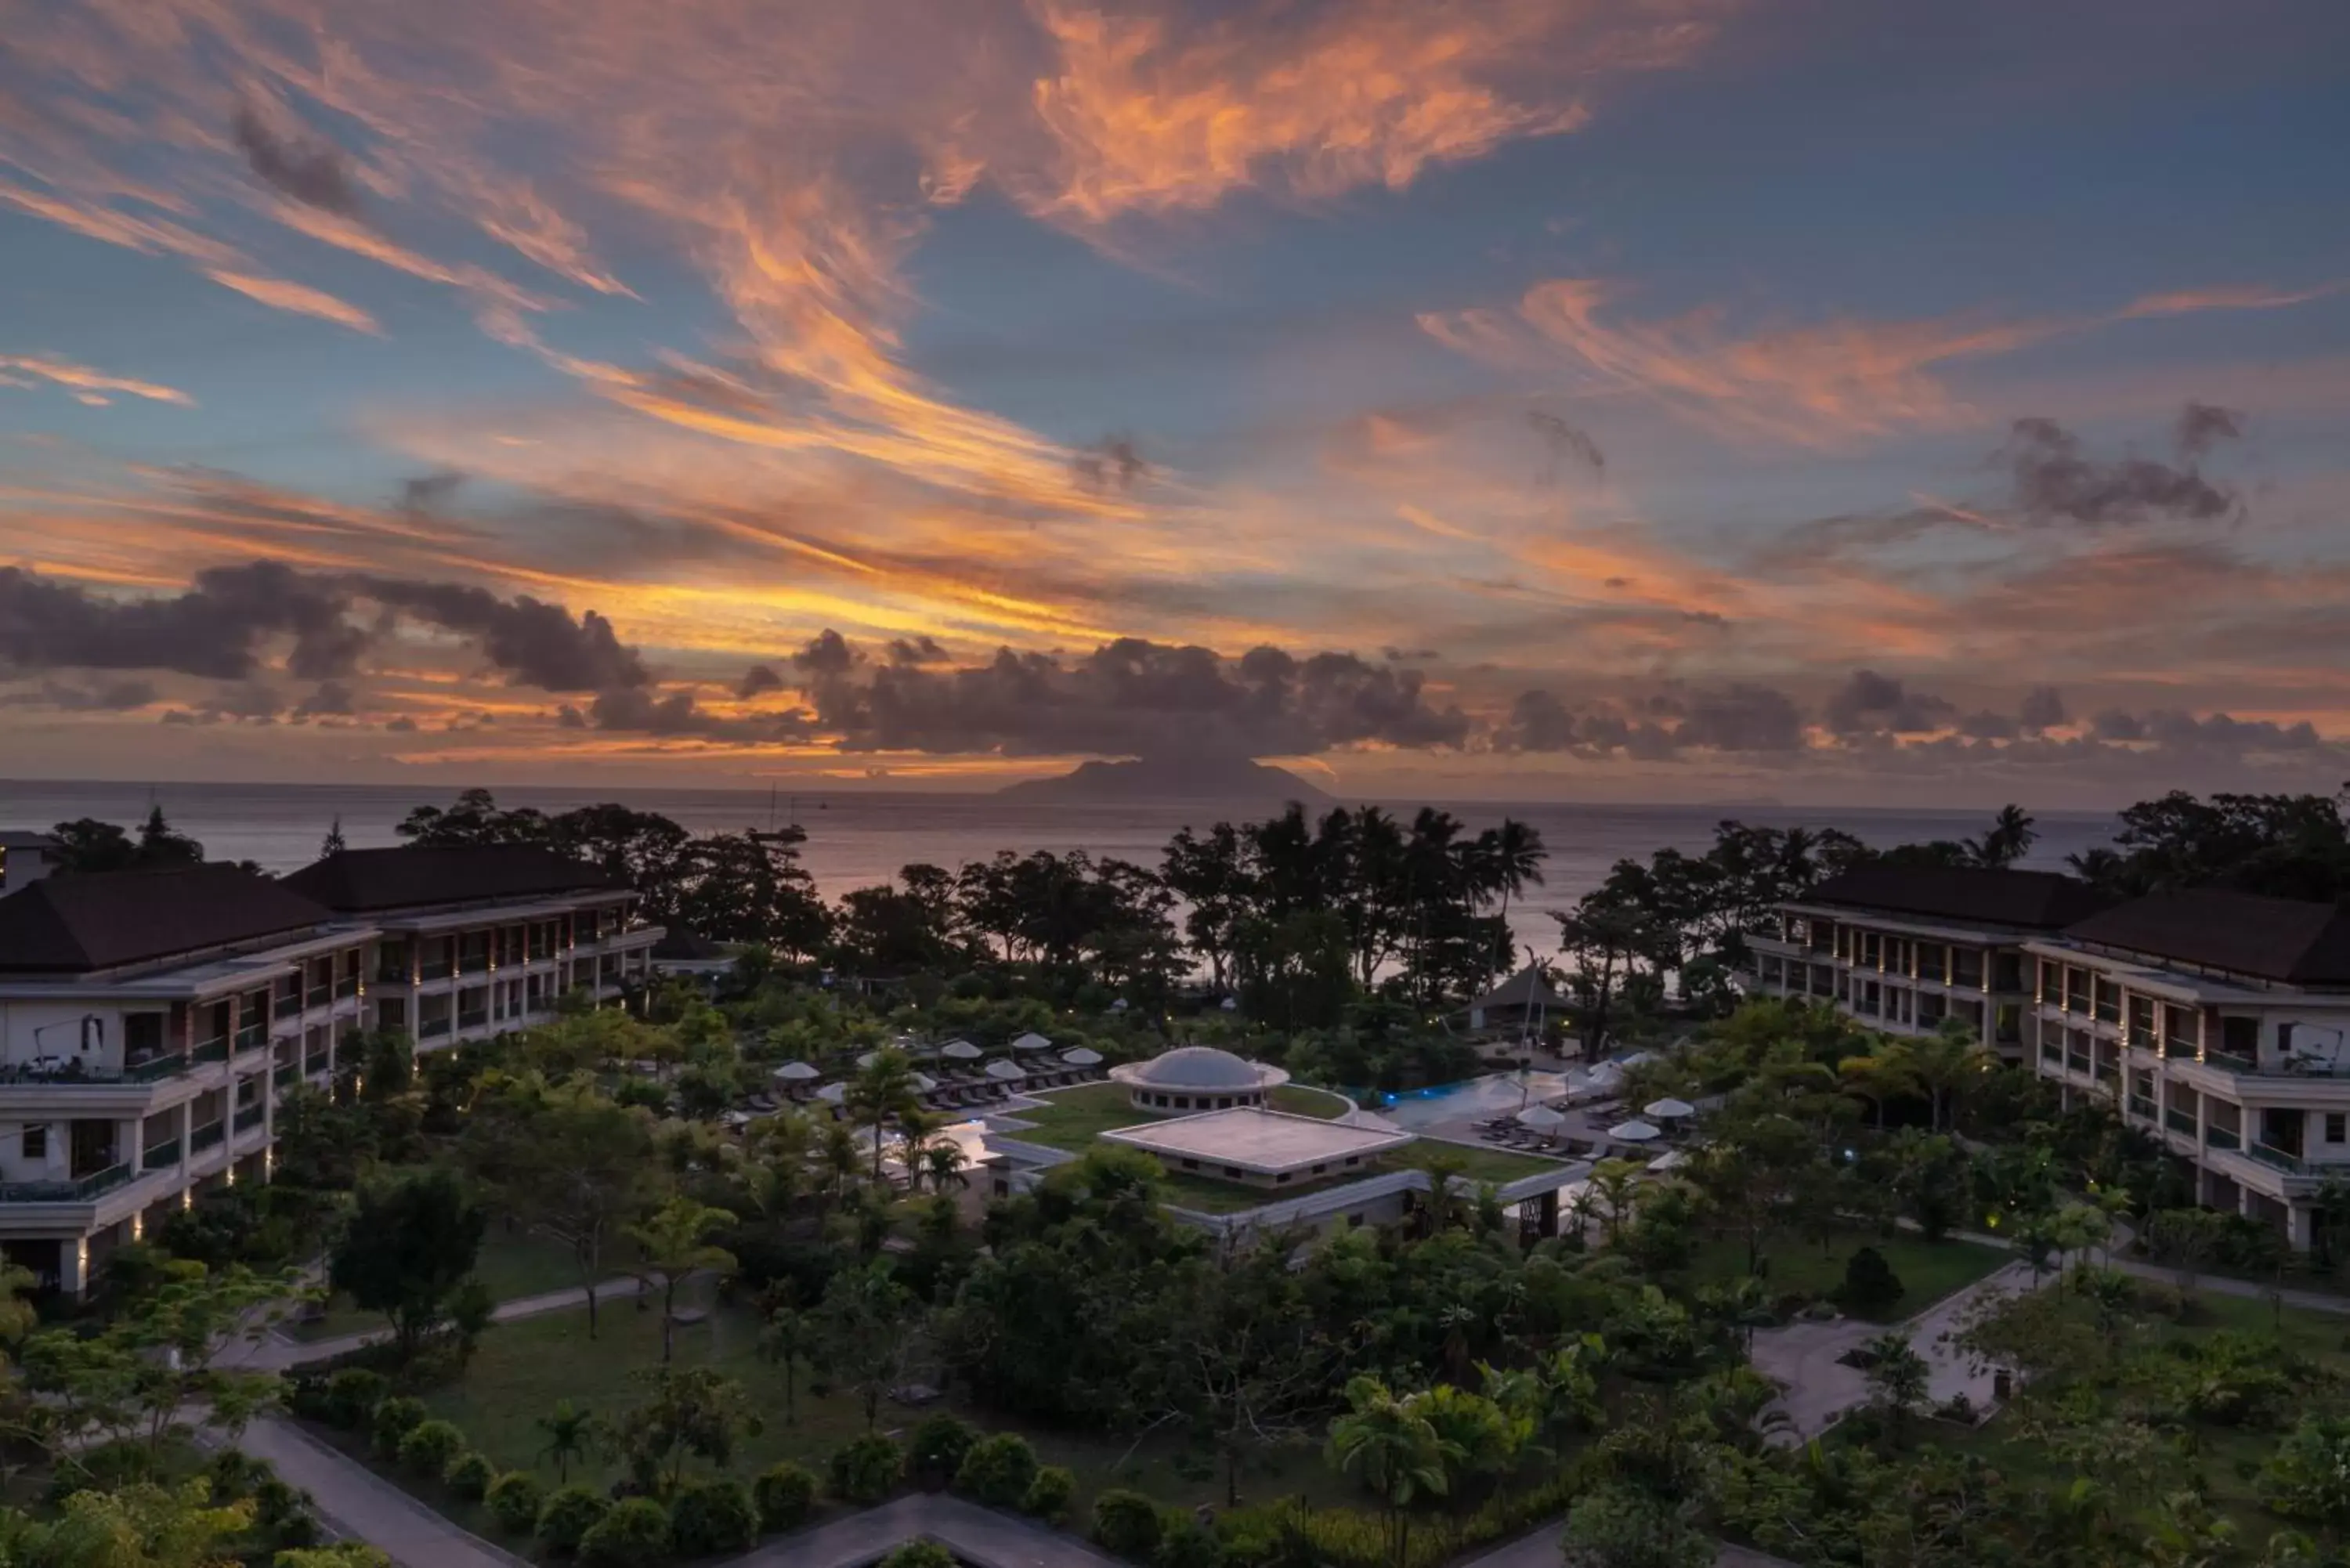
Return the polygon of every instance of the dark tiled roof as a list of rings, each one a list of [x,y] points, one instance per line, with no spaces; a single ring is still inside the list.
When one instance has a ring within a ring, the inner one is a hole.
[[[1823,881],[1796,902],[1846,907],[1953,922],[2027,930],[2056,930],[2095,913],[2108,900],[2083,881],[2057,873],[1930,866],[1864,865]]]
[[[2350,985],[2350,914],[2334,905],[2277,898],[2217,888],[2201,888],[2155,894],[2116,906],[2070,927],[2064,935],[2081,942],[2273,981],[2313,985]]]
[[[298,937],[332,919],[328,911],[294,888],[224,862],[186,867],[49,877],[0,900],[0,973],[79,972],[132,965],[210,950],[238,946],[273,936]]]
[[[1563,1008],[1567,1004],[1550,985],[1541,971],[1528,966],[1469,1004],[1473,1009],[1496,1009],[1514,1006]]]
[[[286,877],[286,884],[338,913],[366,913],[626,888],[598,867],[539,846],[504,845],[457,847],[400,847],[341,851]]]

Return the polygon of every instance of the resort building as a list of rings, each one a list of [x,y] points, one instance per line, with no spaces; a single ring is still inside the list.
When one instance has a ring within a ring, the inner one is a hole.
[[[1412,1135],[1392,1127],[1382,1127],[1245,1106],[1208,1112],[1104,1132],[1102,1140],[1140,1149],[1157,1156],[1171,1173],[1206,1173],[1225,1180],[1274,1190],[1356,1174],[1380,1156],[1415,1141]]]
[[[78,1294],[106,1255],[203,1187],[265,1177],[276,1099],[290,1085],[331,1075],[336,1041],[362,1025],[362,984],[370,937],[285,885],[227,865],[46,877],[0,900],[0,1250],[51,1287]]]
[[[2278,1224],[2296,1249],[2310,1245],[2314,1198],[2328,1179],[2350,1179],[2350,917],[2335,906],[2202,889],[2156,895],[2117,906],[2026,946],[2034,965],[2038,1071],[2074,1093],[2111,1100],[2128,1123],[2154,1134],[2196,1170],[2200,1201]]]
[[[0,830],[0,896],[18,891],[55,869],[58,847],[55,840],[46,835],[20,830]]]
[[[494,1035],[550,1016],[559,998],[575,990],[606,1001],[645,982],[663,929],[637,919],[633,888],[592,866],[531,845],[442,848],[401,847],[341,851],[286,877],[285,884],[345,919],[365,924],[377,934],[369,982],[375,1024],[409,1032],[421,1051]]]
[[[1557,1234],[1561,1189],[1587,1176],[1590,1164],[1425,1138],[1334,1092],[1290,1085],[1285,1071],[1211,1047],[1188,1046],[1109,1070],[1113,1081],[1035,1091],[986,1114],[986,1162],[996,1196],[1028,1191],[1098,1144],[1138,1150],[1156,1158],[1166,1172],[1165,1208],[1180,1221],[1229,1237],[1259,1229],[1298,1227],[1326,1229],[1392,1222],[1412,1214],[1432,1189],[1428,1166],[1451,1160],[1472,1185],[1492,1184],[1505,1205],[1515,1205],[1525,1238]]]
[[[1747,935],[1752,960],[1749,986],[1761,994],[1821,999],[1870,1027],[1896,1033],[1932,1034],[1954,1018],[1984,1044],[2015,1059],[2029,1057],[2034,1020],[2028,944],[2050,938],[2104,907],[2106,900],[2084,882],[2057,873],[1869,864],[1825,880],[1779,911],[1777,929]]]
[[[268,1178],[277,1106],[296,1084],[330,1085],[349,1035],[371,1026],[406,1030],[425,1048],[518,1028],[546,1014],[567,989],[608,1001],[643,979],[661,930],[635,919],[632,892],[596,869],[533,847],[346,851],[278,881],[222,863],[87,875],[39,875],[0,899],[0,1251],[51,1288],[78,1294],[110,1251],[210,1187]],[[8,836],[12,858],[28,834]]]
[[[1128,1087],[1134,1109],[1164,1114],[1262,1106],[1270,1091],[1288,1082],[1289,1075],[1281,1068],[1249,1061],[1213,1047],[1188,1046],[1172,1049],[1145,1062],[1111,1067],[1110,1079]]]

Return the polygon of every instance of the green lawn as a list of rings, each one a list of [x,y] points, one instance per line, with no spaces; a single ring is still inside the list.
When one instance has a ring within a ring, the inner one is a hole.
[[[1087,1149],[1101,1132],[1146,1124],[1167,1117],[1133,1107],[1126,1086],[1113,1083],[1097,1083],[1038,1094],[1039,1108],[1013,1108],[1001,1114],[1032,1124],[1033,1130],[1010,1130],[1008,1137],[1074,1151]],[[1271,1092],[1271,1109],[1331,1120],[1350,1109],[1350,1102],[1327,1091],[1288,1084]]]
[[[1434,1161],[1446,1160],[1459,1165],[1461,1176],[1471,1183],[1503,1185],[1527,1177],[1555,1171],[1565,1179],[1565,1168],[1560,1161],[1501,1148],[1432,1140],[1422,1138],[1387,1158],[1391,1163],[1425,1169]]]
[[[1872,1233],[1850,1232],[1836,1236],[1825,1250],[1817,1240],[1791,1234],[1766,1237],[1762,1249],[1763,1276],[1772,1293],[1825,1296],[1841,1283],[1849,1258],[1863,1245],[1875,1246],[1906,1288],[1882,1321],[1901,1321],[2013,1260],[2014,1254],[1972,1242],[1950,1240],[1931,1242],[1909,1233],[1886,1237]],[[1685,1273],[1690,1284],[1729,1282],[1747,1274],[1747,1249],[1742,1238],[1723,1238],[1700,1241]]]
[[[569,1250],[539,1237],[507,1231],[493,1220],[477,1263],[476,1272],[500,1303],[577,1286],[581,1280]],[[286,1332],[297,1340],[315,1341],[385,1328],[383,1314],[359,1311],[341,1297],[330,1299],[325,1317],[308,1323],[288,1323]],[[630,1260],[624,1248],[615,1248],[608,1261],[607,1275],[619,1273]]]
[[[457,1422],[473,1444],[503,1468],[535,1469],[550,1487],[556,1481],[553,1467],[541,1465],[536,1420],[563,1398],[601,1413],[617,1414],[636,1402],[638,1386],[629,1370],[656,1366],[660,1352],[659,1316],[630,1301],[608,1304],[599,1314],[599,1337],[588,1340],[584,1311],[547,1314],[496,1326],[487,1334],[462,1385],[425,1395],[432,1414]],[[757,1324],[747,1310],[723,1305],[703,1324],[676,1330],[680,1363],[712,1366],[743,1383],[763,1417],[764,1430],[745,1442],[732,1472],[746,1480],[779,1459],[792,1458],[819,1469],[831,1450],[865,1430],[861,1404],[847,1391],[813,1396],[806,1366],[801,1368],[795,1419],[785,1417],[781,1371],[757,1355]],[[1127,1439],[1050,1432],[998,1418],[957,1399],[944,1404],[986,1430],[1022,1430],[1045,1461],[1070,1466],[1079,1478],[1078,1518],[1095,1492],[1107,1486],[1135,1486],[1171,1506],[1222,1502],[1221,1480],[1183,1463],[1180,1438],[1147,1440],[1123,1466]],[[1347,1501],[1351,1489],[1326,1469],[1316,1447],[1281,1455],[1276,1467],[1244,1480],[1244,1490],[1256,1501],[1304,1492],[1318,1503]],[[479,1510],[456,1501],[440,1489],[403,1478],[402,1482],[467,1526],[490,1531]],[[901,1435],[925,1414],[884,1402],[879,1416],[882,1429]],[[600,1485],[617,1478],[610,1466],[589,1464],[584,1477]]]

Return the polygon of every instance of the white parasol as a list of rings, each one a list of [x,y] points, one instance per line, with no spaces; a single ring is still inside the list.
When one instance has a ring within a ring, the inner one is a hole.
[[[847,1085],[838,1082],[824,1085],[816,1093],[816,1097],[825,1102],[835,1105],[844,1104],[847,1093]]]
[[[1015,1064],[1006,1060],[998,1060],[988,1063],[985,1071],[987,1076],[1002,1081],[1013,1081],[1024,1079],[1027,1076],[1026,1071]]]
[[[1088,1067],[1099,1064],[1103,1060],[1101,1054],[1089,1048],[1080,1046],[1071,1049],[1062,1054],[1061,1059],[1069,1065],[1078,1067]]]
[[[1645,1168],[1648,1172],[1661,1174],[1675,1170],[1687,1163],[1687,1158],[1680,1150],[1670,1150],[1648,1162]]]
[[[1653,1141],[1661,1136],[1660,1130],[1651,1123],[1635,1119],[1619,1124],[1608,1129],[1609,1138],[1627,1142],[1641,1142]]]
[[[984,1054],[980,1048],[966,1040],[959,1038],[950,1042],[941,1048],[940,1054],[947,1058],[961,1061],[972,1061],[980,1059]]]
[[[1661,1120],[1674,1120],[1686,1118],[1695,1115],[1695,1107],[1688,1102],[1676,1098],[1667,1097],[1651,1102],[1642,1108],[1645,1116]]]
[[[1014,1052],[1028,1053],[1051,1049],[1051,1042],[1047,1037],[1034,1032],[1027,1032],[1014,1039],[1011,1044],[1011,1047]]]
[[[778,1066],[772,1075],[777,1081],[795,1083],[812,1081],[821,1076],[820,1069],[804,1061],[792,1061]]]
[[[1544,1106],[1538,1105],[1518,1113],[1516,1119],[1518,1125],[1534,1131],[1549,1134],[1565,1125],[1567,1118],[1560,1113]]]

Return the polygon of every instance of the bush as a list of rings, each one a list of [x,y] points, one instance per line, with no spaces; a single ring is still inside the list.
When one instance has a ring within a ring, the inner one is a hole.
[[[490,1485],[497,1478],[494,1467],[487,1457],[474,1450],[464,1449],[451,1459],[443,1469],[442,1480],[456,1496],[469,1501],[483,1501]]]
[[[1018,1506],[1035,1480],[1039,1467],[1033,1449],[1026,1440],[1016,1434],[1000,1433],[982,1439],[971,1448],[955,1475],[955,1490],[988,1506],[1007,1508]]]
[[[958,1568],[955,1559],[946,1548],[935,1542],[925,1541],[905,1542],[879,1562],[879,1568]]]
[[[972,1424],[946,1411],[929,1415],[915,1427],[908,1440],[906,1463],[909,1475],[927,1484],[943,1484],[955,1479],[967,1453],[982,1436]]]
[[[323,1536],[310,1495],[271,1475],[257,1482],[253,1494],[254,1516],[246,1539],[266,1552],[314,1547]]]
[[[1065,1466],[1044,1466],[1037,1469],[1019,1505],[1023,1512],[1056,1523],[1066,1519],[1076,1488],[1074,1473]]]
[[[1161,1528],[1158,1507],[1148,1496],[1127,1489],[1108,1489],[1097,1495],[1093,1509],[1092,1539],[1113,1554],[1138,1562],[1149,1561],[1159,1543]]]
[[[1224,1557],[1223,1548],[1213,1530],[1193,1519],[1177,1516],[1165,1530],[1150,1561],[1152,1568],[1223,1568]]]
[[[427,1412],[421,1401],[411,1397],[394,1397],[382,1399],[375,1407],[369,1420],[374,1447],[380,1456],[388,1459],[397,1458],[400,1444],[409,1433],[427,1418]]]
[[[370,1421],[378,1407],[386,1400],[390,1391],[389,1381],[383,1374],[363,1367],[348,1367],[334,1373],[324,1383],[321,1418],[345,1430],[357,1430]]]
[[[585,1485],[574,1484],[560,1488],[546,1498],[534,1524],[537,1539],[550,1552],[560,1554],[576,1552],[587,1532],[600,1521],[612,1506],[607,1498]]]
[[[896,1487],[902,1469],[902,1454],[898,1443],[886,1436],[874,1432],[857,1438],[834,1452],[829,1461],[829,1478],[833,1493],[846,1501],[864,1504],[881,1502]]]
[[[644,1568],[667,1559],[671,1546],[671,1516],[659,1501],[639,1496],[617,1502],[581,1537],[577,1551],[582,1568]]]
[[[505,1532],[519,1534],[534,1531],[544,1501],[543,1490],[535,1474],[515,1469],[496,1477],[486,1489],[483,1498],[493,1519]]]
[[[1849,1259],[1843,1281],[1835,1293],[1837,1304],[1853,1316],[1881,1318],[1902,1295],[1906,1288],[1879,1251],[1872,1246],[1863,1245]]]
[[[248,1456],[238,1449],[233,1448],[218,1450],[205,1469],[213,1503],[225,1505],[251,1498],[263,1482],[276,1478],[275,1467],[267,1460]]]
[[[691,1482],[681,1489],[671,1505],[670,1529],[675,1548],[681,1555],[695,1556],[741,1552],[756,1543],[760,1520],[749,1490],[740,1480],[725,1479]]]
[[[467,1448],[463,1431],[450,1421],[428,1418],[411,1426],[399,1442],[398,1456],[401,1466],[418,1476],[439,1478]]]
[[[816,1495],[816,1477],[795,1463],[783,1460],[761,1474],[754,1483],[754,1499],[762,1530],[774,1533],[792,1530],[805,1522],[814,1510]]]

